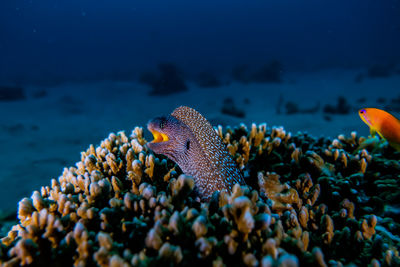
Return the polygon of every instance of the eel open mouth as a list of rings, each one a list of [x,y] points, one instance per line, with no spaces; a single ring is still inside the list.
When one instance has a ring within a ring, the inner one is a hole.
[[[150,143],[154,143],[165,142],[169,140],[169,137],[165,134],[160,132],[153,129],[149,129],[153,135],[154,140]]]

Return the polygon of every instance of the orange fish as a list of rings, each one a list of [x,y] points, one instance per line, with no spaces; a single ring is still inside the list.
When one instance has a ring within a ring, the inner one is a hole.
[[[390,145],[400,151],[400,121],[395,117],[389,113],[380,109],[374,108],[359,109],[359,115],[362,120],[370,127],[370,132],[373,138],[377,132],[382,138],[387,140]]]

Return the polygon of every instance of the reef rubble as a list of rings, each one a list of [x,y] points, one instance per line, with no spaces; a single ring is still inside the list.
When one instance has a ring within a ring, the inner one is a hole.
[[[400,231],[399,214],[390,206],[400,201],[400,154],[384,144],[369,143],[354,132],[349,136],[340,135],[337,139],[316,138],[304,133],[290,134],[281,127],[268,128],[266,124],[252,125],[249,129],[244,124],[234,128],[218,126],[216,130],[245,175],[247,186],[236,185],[231,192],[215,192],[210,202],[202,204],[195,194],[193,179],[181,173],[176,164],[162,156],[153,155],[147,148],[142,128],[136,127],[129,136],[122,132],[112,133],[96,147],[92,145],[81,154],[81,160],[73,167],[65,168],[61,176],[20,201],[18,207],[18,221],[0,242],[0,265],[5,266],[72,266],[206,266],[342,266],[347,265],[368,266],[399,266]]]

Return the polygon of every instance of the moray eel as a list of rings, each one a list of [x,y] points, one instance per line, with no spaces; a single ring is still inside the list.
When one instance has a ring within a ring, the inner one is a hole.
[[[163,154],[176,163],[181,168],[184,173],[193,177],[196,185],[196,190],[202,200],[208,201],[215,191],[227,190],[229,193],[235,183],[245,184],[243,176],[227,150],[223,142],[211,125],[200,113],[193,109],[185,106],[177,107],[170,115],[156,118],[149,121],[147,125],[149,131],[153,134],[154,140],[147,145],[155,154]]]
[[[386,139],[391,146],[400,151],[400,121],[395,117],[389,113],[380,109],[372,108],[365,108],[359,110],[359,115],[364,122],[370,127],[370,132],[373,138],[377,132],[383,139]]]

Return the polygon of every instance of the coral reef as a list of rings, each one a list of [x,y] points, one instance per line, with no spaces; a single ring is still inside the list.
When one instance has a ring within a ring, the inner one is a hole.
[[[347,114],[351,112],[351,107],[349,103],[347,101],[345,97],[341,96],[339,96],[337,100],[337,104],[335,106],[331,105],[328,104],[324,106],[323,112],[325,113],[332,114]]]
[[[75,115],[82,114],[84,111],[84,107],[82,100],[81,100],[75,96],[67,95],[63,95],[56,100],[57,106],[57,107],[62,115]]]
[[[245,116],[246,115],[244,110],[237,107],[234,102],[233,98],[229,97],[228,97],[224,99],[222,108],[221,109],[221,113],[224,114],[240,118],[244,118]]]
[[[283,80],[281,78],[282,66],[280,62],[276,60],[274,60],[269,63],[264,65],[252,75],[252,80],[256,82],[265,83],[279,83]]]
[[[207,266],[341,266],[345,265],[368,266],[395,266],[400,264],[400,223],[386,212],[391,209],[390,203],[400,202],[400,153],[382,144],[372,150],[358,147],[367,140],[354,132],[349,136],[340,135],[336,139],[316,138],[300,132],[293,136],[282,128],[253,124],[249,129],[244,125],[234,128],[219,126],[216,131],[245,175],[247,186],[235,185],[231,193],[215,192],[210,202],[200,202],[194,198],[194,179],[183,174],[172,161],[152,155],[147,149],[142,128],[136,127],[129,137],[123,132],[111,134],[96,147],[92,145],[81,154],[81,160],[73,167],[65,168],[61,176],[19,202],[18,213],[19,222],[0,241],[0,263],[4,266],[47,266],[160,266]]]
[[[25,125],[21,123],[11,123],[13,124],[4,125],[0,125],[0,129],[5,132],[11,135],[17,135],[22,133],[27,130],[29,130],[29,128]]]
[[[389,77],[394,74],[396,73],[395,64],[390,63],[392,64],[375,64],[369,67],[367,71],[367,76],[370,78],[384,78]]]
[[[47,90],[43,89],[39,89],[35,90],[32,94],[32,97],[35,98],[43,98],[48,96],[48,94]]]
[[[276,106],[276,113],[281,115],[283,106],[284,108],[284,113],[289,115],[298,114],[313,114],[318,112],[320,108],[320,102],[318,102],[313,106],[305,108],[301,108],[298,103],[297,103],[293,101],[289,101],[285,102],[283,95],[284,94],[280,94]]]
[[[315,106],[307,108],[300,108],[297,103],[290,101],[289,101],[285,103],[286,114],[292,115],[290,114],[313,114],[318,112],[320,108],[320,104],[318,101]]]
[[[232,70],[231,75],[233,79],[234,80],[241,83],[246,84],[250,82],[249,73],[249,69],[247,65],[242,64],[242,65],[235,66]]]
[[[363,73],[359,73],[355,76],[354,81],[356,83],[361,83],[363,82],[365,78],[365,74]]]
[[[142,74],[139,80],[142,83],[149,85],[153,89],[150,93],[150,95],[167,95],[179,92],[186,91],[187,87],[180,71],[174,64],[170,63],[160,63],[158,66],[159,73],[154,73],[150,72]]]
[[[250,69],[247,65],[240,65],[235,67],[232,71],[232,77],[234,80],[244,84],[251,83],[278,83],[282,82],[281,74],[282,72],[282,66],[280,62],[276,60],[272,60],[272,61],[260,67],[259,69],[255,70]]]
[[[365,104],[367,102],[367,98],[365,97],[361,97],[359,98],[355,101],[359,104]]]
[[[20,87],[1,86],[0,87],[0,101],[13,101],[25,99],[26,96],[25,95],[24,89],[21,87]]]
[[[382,97],[378,97],[376,100],[376,101],[378,104],[382,104],[386,103],[386,98]]]
[[[358,73],[355,77],[354,80],[355,83],[362,83],[365,79],[366,78],[374,79],[379,78],[387,78],[397,74],[399,72],[396,68],[396,64],[394,63],[388,63],[386,64],[374,64],[368,67],[365,72]]]
[[[0,211],[0,236],[2,237],[6,236],[8,232],[13,225],[17,223],[17,220],[16,211]]]
[[[386,104],[385,109],[389,111],[400,112],[400,95],[396,96],[398,97],[393,97],[390,102],[391,103],[387,105]]]
[[[214,88],[222,86],[222,83],[217,76],[213,73],[209,71],[204,71],[200,73],[199,73],[195,80],[195,81],[199,87],[206,88]]]

